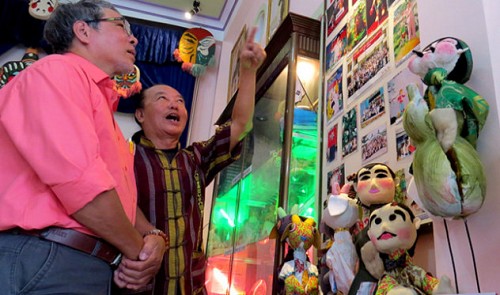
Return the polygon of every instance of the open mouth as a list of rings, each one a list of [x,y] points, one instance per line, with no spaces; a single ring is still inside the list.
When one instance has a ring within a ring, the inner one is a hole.
[[[369,193],[375,194],[373,193],[377,193],[381,190],[374,188],[372,189],[371,190],[370,188]]]
[[[166,119],[170,121],[179,122],[180,120],[179,116],[175,114],[170,114],[166,116]]]
[[[381,240],[386,240],[396,237],[396,235],[392,233],[388,232],[384,232],[376,239]]]

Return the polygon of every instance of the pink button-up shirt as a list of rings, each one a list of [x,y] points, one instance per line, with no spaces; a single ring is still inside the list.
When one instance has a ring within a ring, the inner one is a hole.
[[[82,208],[99,194],[110,189],[116,189],[126,213],[132,223],[135,223],[136,205],[137,201],[132,152],[113,117],[113,113],[118,103],[118,99],[112,88],[112,80],[100,69],[78,55],[68,53],[63,55],[49,55],[36,62],[23,71],[0,90],[0,230],[18,227],[29,229],[39,229],[51,226],[71,228],[88,233],[92,233],[75,220],[70,215]]]

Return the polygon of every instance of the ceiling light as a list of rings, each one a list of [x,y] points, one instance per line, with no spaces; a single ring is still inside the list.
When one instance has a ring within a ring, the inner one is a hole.
[[[198,0],[194,0],[193,4],[193,8],[189,11],[185,13],[185,18],[187,19],[191,19],[193,15],[195,15],[199,13],[200,9],[200,1]]]

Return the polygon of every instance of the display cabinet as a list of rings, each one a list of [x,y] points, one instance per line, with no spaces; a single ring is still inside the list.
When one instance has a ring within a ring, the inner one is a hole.
[[[318,221],[320,168],[320,131],[318,105],[319,82],[320,22],[290,12],[266,47],[268,57],[257,74],[257,89],[253,131],[245,139],[241,158],[221,172],[216,182],[207,244],[208,265],[207,272],[207,288],[210,294],[277,294],[277,271],[286,252],[281,242],[269,238],[269,234],[277,219],[277,208],[281,207],[288,211],[293,205],[298,204],[300,215],[313,217]],[[221,123],[228,119],[232,109],[233,98],[217,122]]]

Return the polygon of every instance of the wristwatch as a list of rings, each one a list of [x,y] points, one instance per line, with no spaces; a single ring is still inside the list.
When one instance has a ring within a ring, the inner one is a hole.
[[[169,240],[167,236],[162,230],[158,229],[155,228],[155,229],[150,230],[145,233],[144,233],[143,237],[147,236],[148,235],[155,235],[160,236],[164,240],[166,248],[167,247],[169,246]]]

